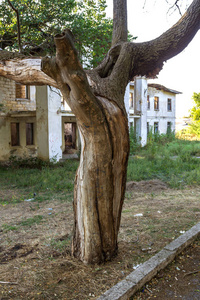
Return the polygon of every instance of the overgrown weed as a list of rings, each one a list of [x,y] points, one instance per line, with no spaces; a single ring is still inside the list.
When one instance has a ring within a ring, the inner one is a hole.
[[[198,185],[200,182],[200,159],[196,158],[200,155],[200,141],[189,141],[177,138],[173,133],[163,134],[159,135],[158,133],[154,134],[150,132],[147,145],[141,148],[132,134],[133,139],[131,143],[132,154],[129,159],[127,178],[128,181],[134,181],[159,179],[166,183],[173,188],[182,188],[187,185]],[[17,159],[12,157],[9,163],[0,165],[0,175],[1,179],[0,186],[0,190],[4,190],[6,195],[0,199],[0,203],[4,205],[11,203],[15,204],[26,199],[32,198],[36,194],[35,200],[39,202],[46,201],[56,198],[62,201],[72,201],[75,173],[79,162],[76,160],[67,160],[63,163],[48,162],[44,162],[36,158],[26,159]],[[130,131],[133,133],[135,129],[131,128]]]
[[[176,138],[175,133],[161,134],[153,134],[151,130],[148,137],[148,142],[146,146],[142,148],[138,148],[135,152],[135,156],[129,158],[127,177],[127,181],[137,181],[144,180],[159,179],[167,183],[171,188],[181,188],[186,185],[195,185],[200,183],[200,160],[195,157],[200,156],[200,142],[196,141],[189,141]]]

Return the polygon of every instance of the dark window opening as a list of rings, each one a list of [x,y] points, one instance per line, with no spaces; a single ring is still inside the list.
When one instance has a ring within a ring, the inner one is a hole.
[[[65,145],[65,149],[64,153],[69,153],[67,154],[73,153],[73,150],[76,149],[76,123],[64,123],[64,135]]]
[[[129,94],[129,107],[132,108],[133,108],[134,101],[133,94],[131,91]]]
[[[172,111],[172,101],[169,97],[167,103],[167,109],[168,111]]]
[[[19,130],[19,123],[11,123],[11,145],[14,146],[18,146],[20,145]]]
[[[34,145],[34,123],[26,123],[26,145]]]
[[[147,110],[150,110],[150,99],[148,94],[147,97]]]
[[[156,97],[155,95],[154,100],[154,110],[157,111],[159,110],[159,97]]]
[[[16,99],[29,99],[29,87],[25,85],[19,84],[21,83],[16,83]]]
[[[158,122],[154,122],[154,134],[157,133],[158,133],[159,127],[159,123]]]
[[[172,123],[171,122],[167,122],[167,134],[170,134],[172,131]]]
[[[148,121],[147,123],[147,135],[148,135],[150,130],[149,123]]]

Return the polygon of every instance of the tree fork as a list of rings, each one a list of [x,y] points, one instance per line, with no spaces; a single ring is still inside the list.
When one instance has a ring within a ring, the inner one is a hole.
[[[74,231],[72,247],[72,254],[81,260],[86,263],[99,263],[111,259],[117,252],[117,238],[120,222],[121,211],[124,197],[126,177],[126,171],[128,159],[129,149],[128,126],[126,114],[116,103],[103,97],[95,96],[88,82],[87,77],[83,69],[78,60],[77,54],[73,44],[72,34],[67,30],[64,33],[55,37],[55,42],[57,51],[55,59],[43,58],[42,69],[57,82],[62,93],[67,96],[67,101],[76,117],[78,126],[80,132],[82,145],[80,163],[76,176],[74,194]]]

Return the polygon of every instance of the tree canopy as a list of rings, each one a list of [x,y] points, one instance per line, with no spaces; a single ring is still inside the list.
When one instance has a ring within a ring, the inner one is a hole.
[[[193,108],[191,110],[191,116],[193,121],[200,121],[200,93],[198,93],[194,92],[193,95],[192,99],[193,99],[195,104]]]
[[[75,45],[79,54],[79,58],[86,68],[90,66],[94,67],[101,61],[111,45],[112,33],[112,20],[106,17],[105,11],[106,5],[106,0],[100,0],[96,1],[92,0],[83,0],[79,1],[73,0],[68,0],[64,1],[60,0],[12,0],[10,4],[18,11],[19,15],[22,50],[23,54],[40,55],[54,55],[56,50],[53,38],[56,34],[61,32],[67,28],[72,31],[75,39]],[[3,0],[0,7],[0,48],[3,50],[15,51],[19,48],[17,36],[18,29],[17,22],[17,13],[12,9],[7,0]]]

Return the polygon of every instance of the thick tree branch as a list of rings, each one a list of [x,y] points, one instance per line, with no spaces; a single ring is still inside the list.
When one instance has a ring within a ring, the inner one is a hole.
[[[112,46],[120,42],[126,42],[127,40],[128,33],[127,26],[127,0],[113,0],[113,29]]]
[[[43,72],[41,70],[41,59],[37,58],[32,58],[22,59],[20,58],[18,59],[2,61],[0,63],[0,76],[2,76],[15,81],[21,83],[29,85],[50,85],[56,87],[57,87],[57,83],[51,78]]]
[[[137,75],[142,75],[153,76],[157,75],[162,68],[164,62],[169,59],[175,56],[185,49],[200,28],[200,0],[194,0],[190,6],[187,11],[179,21],[172,27],[167,31],[157,38],[151,41],[142,43],[131,43],[129,48],[128,46],[129,51],[131,51],[134,58],[134,65],[132,65],[132,69],[130,72],[131,76],[130,79]]]

